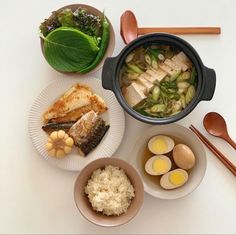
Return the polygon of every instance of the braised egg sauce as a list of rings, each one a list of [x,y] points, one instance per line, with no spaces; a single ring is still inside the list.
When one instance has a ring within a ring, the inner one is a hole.
[[[148,174],[145,170],[145,165],[148,160],[155,155],[148,149],[148,145],[146,142],[144,150],[141,156],[142,173],[153,183],[161,187],[160,184],[160,180],[162,176],[163,175],[152,175]],[[170,171],[174,170],[178,168],[179,168],[175,163],[173,159],[173,149],[172,151],[164,155],[170,158],[172,165]],[[184,144],[188,145],[184,141],[174,136],[167,135],[174,140],[175,144],[175,145],[180,144]],[[187,171],[187,172],[190,177],[191,173],[192,169],[188,170]]]

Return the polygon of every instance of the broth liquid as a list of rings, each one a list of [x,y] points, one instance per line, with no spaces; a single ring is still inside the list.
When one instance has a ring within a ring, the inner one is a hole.
[[[148,174],[145,170],[145,165],[148,160],[149,159],[155,155],[148,149],[148,145],[146,142],[146,146],[141,157],[142,157],[141,161],[142,165],[142,169],[144,174],[151,182],[160,186],[160,180],[162,176],[163,175],[156,175],[158,176]],[[170,152],[166,154],[162,154],[170,158],[172,165],[171,169],[169,170],[171,171],[175,169],[179,168],[175,163],[173,159],[173,151]],[[183,141],[178,138],[169,135],[167,136],[174,140],[175,145],[180,144],[185,144],[184,141]],[[192,169],[186,171],[190,174],[191,170]]]

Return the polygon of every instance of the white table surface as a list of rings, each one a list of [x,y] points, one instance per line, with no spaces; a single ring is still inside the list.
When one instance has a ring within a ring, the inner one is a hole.
[[[206,149],[208,164],[206,175],[200,186],[190,195],[182,199],[171,201],[158,200],[146,194],[143,206],[139,214],[129,223],[123,226],[110,229],[102,228],[94,225],[85,220],[77,210],[73,200],[73,185],[78,173],[63,171],[52,166],[42,159],[32,145],[28,133],[28,112],[34,100],[43,88],[54,79],[65,79],[63,74],[58,73],[48,66],[41,53],[39,44],[38,29],[39,24],[53,10],[77,1],[49,1],[45,0],[37,1],[28,0],[16,1],[0,0],[0,98],[1,102],[0,161],[0,233],[74,233],[95,234],[168,233],[180,234],[187,233],[236,233],[236,178],[216,158],[213,154]],[[231,137],[236,140],[236,76],[235,72],[236,64],[235,58],[236,52],[236,0],[231,0],[197,1],[183,0],[173,1],[147,0],[143,1],[117,0],[81,0],[80,3],[90,4],[101,10],[105,9],[106,14],[114,26],[116,34],[116,44],[114,55],[118,54],[124,45],[119,34],[119,19],[124,10],[131,9],[136,13],[140,26],[188,26],[222,26],[222,36],[184,36],[183,38],[190,42],[199,53],[205,65],[215,69],[217,74],[217,82],[215,94],[213,100],[209,102],[201,102],[189,116],[178,122],[185,126],[193,124],[204,133],[236,164],[236,157],[235,150],[223,141],[207,134],[203,128],[202,121],[205,114],[210,111],[217,111],[225,117]],[[125,159],[129,148],[134,144],[134,137],[140,135],[149,126],[133,119],[126,114],[126,131],[123,141],[115,155]],[[100,70],[95,76],[100,77]]]

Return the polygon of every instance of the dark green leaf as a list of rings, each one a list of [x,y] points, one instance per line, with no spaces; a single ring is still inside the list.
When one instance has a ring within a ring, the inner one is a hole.
[[[99,49],[96,45],[93,39],[89,36],[76,29],[64,27],[60,27],[49,34],[44,39],[44,50],[45,56],[49,64],[54,68],[59,71],[64,72],[78,72],[83,69],[90,65],[96,57]]]
[[[103,32],[100,47],[99,51],[95,59],[94,60],[89,66],[79,72],[84,73],[90,71],[94,68],[100,63],[103,58],[105,54],[109,43],[110,35],[110,27],[108,22],[105,16],[104,15],[103,24],[102,22],[103,28]]]

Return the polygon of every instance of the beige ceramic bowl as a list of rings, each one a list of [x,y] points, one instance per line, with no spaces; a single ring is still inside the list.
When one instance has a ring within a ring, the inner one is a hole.
[[[175,199],[183,197],[189,194],[196,189],[201,182],[205,174],[207,164],[205,151],[203,145],[195,134],[187,128],[176,124],[167,124],[169,125],[154,126],[146,130],[138,139],[135,145],[132,149],[132,154],[128,155],[132,157],[130,160],[131,162],[140,173],[144,184],[144,190],[149,194],[155,197],[162,199]],[[159,180],[155,181],[154,182],[154,178],[150,178],[144,169],[143,159],[143,153],[145,149],[150,138],[156,135],[166,135],[172,137],[180,142],[189,146],[195,155],[196,159],[195,167],[191,169],[187,183],[180,187],[175,189],[167,190],[163,189],[159,184]]]
[[[113,53],[115,44],[115,35],[114,30],[110,21],[107,19],[109,23],[110,27],[110,36],[109,43],[104,56],[100,63],[92,70],[86,73],[80,74],[82,73],[65,73],[68,74],[76,74],[77,76],[80,75],[89,74],[95,72],[100,69],[103,65],[104,62],[107,57],[111,57]],[[68,8],[73,10],[74,11],[79,7],[87,9],[88,12],[94,15],[102,16],[103,14],[104,13],[95,8],[91,6],[83,4],[73,4],[71,5],[67,5],[55,11],[60,11]],[[43,47],[44,42],[42,38],[40,38],[41,49],[44,56],[44,52]]]
[[[74,196],[75,202],[82,215],[91,222],[97,225],[108,227],[116,226],[124,224],[131,220],[138,212],[142,205],[144,196],[144,190],[142,181],[139,175],[135,169],[131,165],[124,161],[120,159],[116,158],[102,158],[94,161],[87,165],[80,173],[75,183],[74,190]],[[126,213],[122,214],[119,216],[107,216],[97,212],[93,210],[91,205],[86,194],[85,195],[84,189],[86,185],[92,174],[96,169],[105,167],[105,165],[110,165],[117,166],[125,171],[126,174],[130,180],[132,185],[135,189],[135,196],[132,200],[131,204],[128,209]]]

